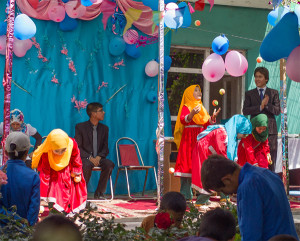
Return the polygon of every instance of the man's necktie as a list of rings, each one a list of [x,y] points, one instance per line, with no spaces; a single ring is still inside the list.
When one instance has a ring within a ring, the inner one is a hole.
[[[260,93],[260,98],[262,101],[264,97],[263,93],[264,89],[259,89]]]
[[[97,155],[97,126],[93,126],[93,157],[95,158]]]

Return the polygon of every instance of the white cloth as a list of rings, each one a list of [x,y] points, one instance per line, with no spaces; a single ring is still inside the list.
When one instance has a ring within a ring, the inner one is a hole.
[[[27,128],[26,132],[25,134],[29,136],[32,136],[36,134],[37,133],[37,129],[33,127],[29,124],[26,124]],[[3,133],[3,122],[1,122],[0,125],[0,134],[2,137]]]
[[[288,156],[289,166],[289,170],[300,168],[300,157],[299,153],[300,147],[300,138],[289,138],[288,141]],[[282,172],[282,139],[278,139],[277,158],[275,170],[276,173]]]

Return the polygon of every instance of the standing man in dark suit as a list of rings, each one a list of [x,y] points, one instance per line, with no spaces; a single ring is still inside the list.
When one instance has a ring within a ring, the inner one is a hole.
[[[100,177],[97,188],[94,194],[94,199],[105,199],[104,193],[106,189],[107,183],[110,176],[114,167],[114,164],[111,160],[105,159],[109,152],[108,145],[108,127],[105,125],[98,122],[103,121],[105,113],[101,104],[95,102],[87,105],[87,113],[90,119],[86,122],[78,123],[75,128],[75,139],[78,144],[82,161],[83,174],[87,184],[89,182],[92,172],[92,167],[101,167],[102,169]]]
[[[270,152],[272,160],[272,164],[268,166],[271,171],[275,170],[276,161],[277,157],[277,140],[278,136],[277,127],[275,116],[280,114],[280,104],[278,91],[274,89],[268,88],[266,85],[269,79],[269,71],[264,67],[257,67],[254,72],[255,82],[257,88],[250,90],[245,93],[245,98],[243,108],[243,115],[251,115],[251,119],[252,118],[259,114],[266,114],[268,117],[268,127],[269,135],[268,139],[270,148]]]

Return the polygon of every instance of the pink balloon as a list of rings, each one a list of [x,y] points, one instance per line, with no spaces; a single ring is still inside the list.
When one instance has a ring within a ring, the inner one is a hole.
[[[25,40],[22,41],[24,41],[24,45],[27,50],[29,50],[32,46],[33,44],[31,40],[29,39]]]
[[[128,44],[135,44],[137,41],[139,37],[138,32],[136,30],[130,29],[128,30],[127,30],[125,34],[123,36],[124,41]]]
[[[6,35],[2,35],[1,37],[0,35],[0,54],[5,55],[6,53]]]
[[[202,72],[206,80],[210,81],[211,82],[215,82],[221,79],[224,75],[225,71],[225,67],[224,62],[221,56],[215,53],[213,53],[207,57],[204,62],[202,66]]]
[[[225,58],[225,67],[227,72],[231,75],[237,77],[241,76],[245,74],[248,68],[248,63],[245,57],[237,51],[231,51],[229,52],[228,52]]]
[[[18,57],[23,57],[26,53],[28,49],[28,44],[27,40],[19,40],[16,38],[14,38],[13,49],[14,54]]]
[[[65,8],[67,15],[71,18],[79,18],[83,16],[86,12],[86,7],[80,4],[77,8],[77,1],[70,1],[65,4]]]
[[[292,51],[288,57],[286,65],[286,70],[288,77],[292,80],[296,82],[300,82],[300,46],[298,46]]]
[[[48,11],[48,15],[49,19],[55,22],[60,22],[64,20],[65,16],[65,8],[63,6],[59,5],[54,5],[50,7]]]
[[[153,61],[148,62],[145,68],[145,72],[147,76],[152,77],[156,77],[154,76],[158,75],[159,67],[158,63],[156,61],[152,60]]]

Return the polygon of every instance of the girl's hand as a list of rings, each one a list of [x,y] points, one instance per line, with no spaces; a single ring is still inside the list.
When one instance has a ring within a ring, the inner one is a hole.
[[[214,123],[215,122],[217,117],[221,110],[221,108],[219,108],[216,112],[216,110],[215,108],[212,117],[211,115],[211,119]]]
[[[188,116],[188,121],[191,121],[194,115],[199,113],[201,110],[201,105],[196,105],[198,106],[194,107]]]

